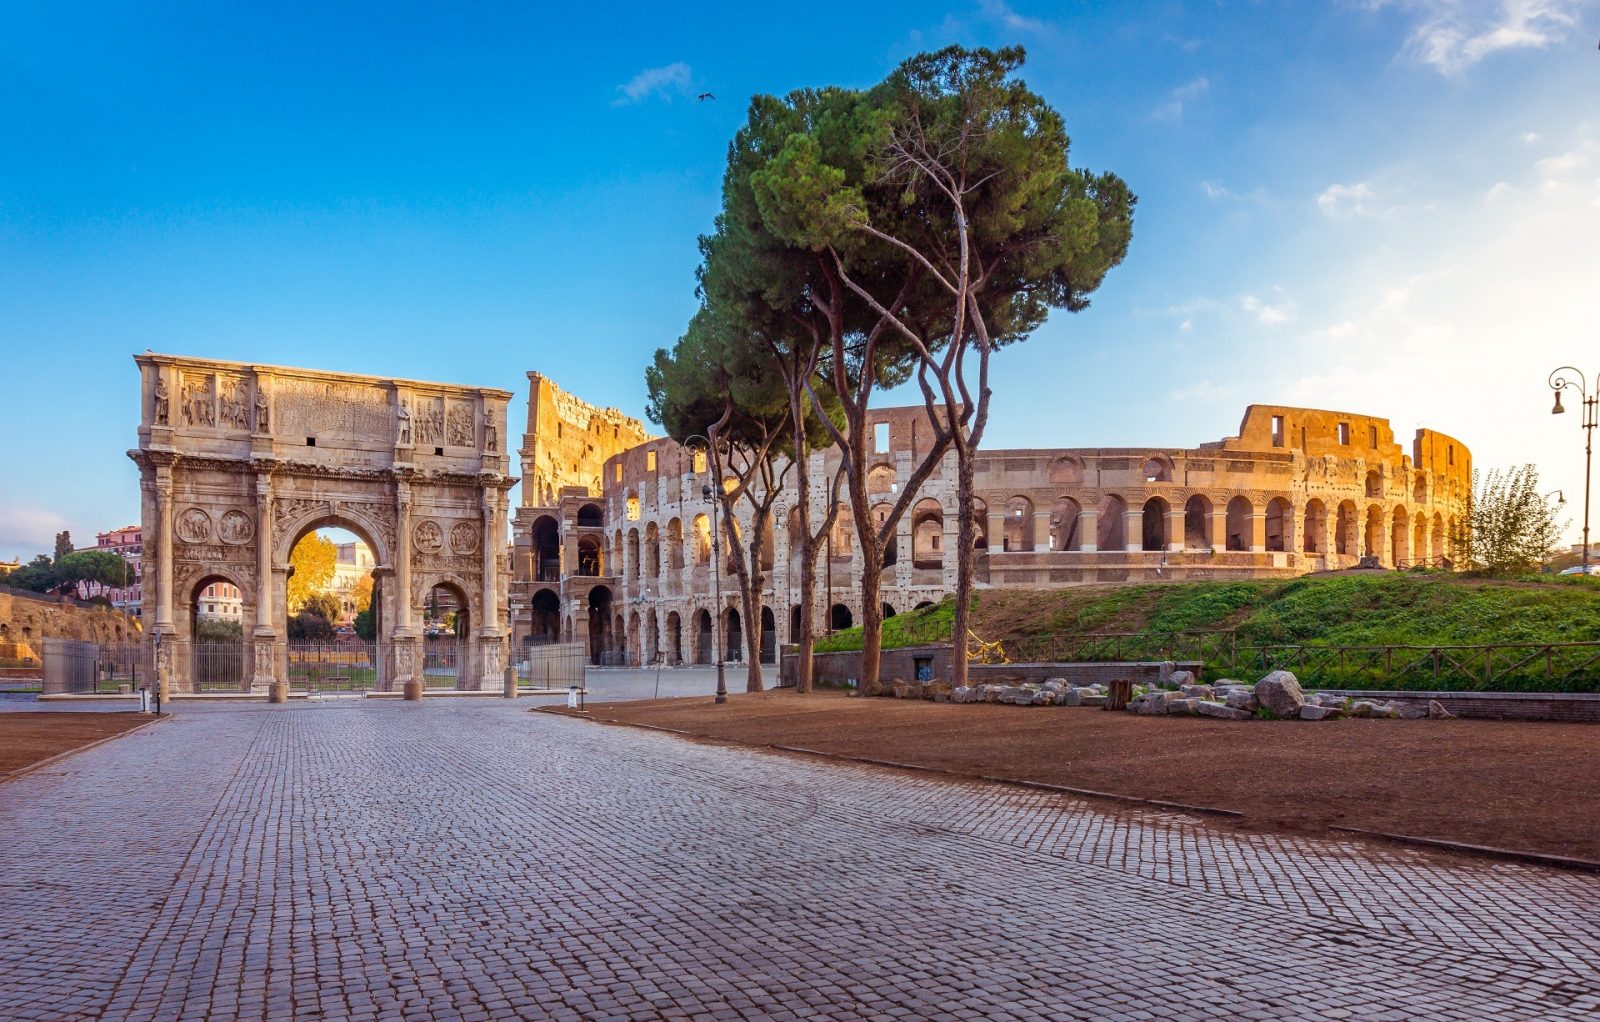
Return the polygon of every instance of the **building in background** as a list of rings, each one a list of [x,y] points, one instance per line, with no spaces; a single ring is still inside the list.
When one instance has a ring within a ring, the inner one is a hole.
[[[1048,448],[980,451],[976,467],[976,578],[982,586],[1045,589],[1077,584],[1286,577],[1356,567],[1449,567],[1449,539],[1467,511],[1472,462],[1467,446],[1445,434],[1419,428],[1408,447],[1397,441],[1388,420],[1370,415],[1254,404],[1245,410],[1238,435],[1188,448]],[[745,628],[758,628],[762,660],[773,658],[780,635],[797,642],[800,616],[798,556],[802,520],[792,488],[779,496],[760,556],[766,579],[760,622],[744,622],[730,559],[712,564],[712,510],[700,487],[707,481],[704,462],[669,439],[649,439],[638,421],[584,404],[533,373],[523,458],[524,498],[515,516],[511,606],[513,647],[556,641],[583,642],[596,663],[713,662],[718,619],[727,659],[743,655]],[[881,596],[885,616],[937,603],[955,590],[957,522],[955,454],[950,452],[921,484],[886,551]],[[890,509],[925,452],[930,432],[923,407],[874,409],[866,488],[879,515]],[[861,619],[861,551],[848,508],[842,509],[818,561],[814,623],[817,632],[849,627]],[[812,523],[823,519],[839,453],[832,448],[811,453]],[[742,537],[754,532],[747,504],[735,517]],[[588,459],[602,460],[598,473],[571,448],[575,435]],[[712,571],[722,571],[719,608]]]
[[[107,599],[114,608],[134,616],[140,616],[142,608],[142,530],[140,526],[131,525],[107,532],[98,533],[95,549],[115,553],[128,563],[130,584],[122,587],[107,586],[97,582],[81,581],[76,586],[76,597],[83,600],[101,597]]]
[[[370,580],[376,562],[369,548],[359,540],[336,545],[336,554],[333,578],[330,583],[330,590],[340,603],[340,618],[334,624],[344,626],[352,625],[357,614],[371,598],[371,589],[367,588],[364,601],[360,592],[363,580]]]

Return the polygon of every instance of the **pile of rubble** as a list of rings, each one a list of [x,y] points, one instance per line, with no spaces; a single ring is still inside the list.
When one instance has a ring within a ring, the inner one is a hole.
[[[1292,672],[1274,670],[1253,685],[1229,678],[1210,684],[1200,684],[1189,671],[1172,671],[1165,686],[1135,687],[1126,710],[1141,715],[1188,715],[1230,720],[1273,719],[1325,720],[1343,717],[1410,719],[1447,719],[1455,716],[1437,701],[1386,701],[1322,693],[1305,694]],[[1058,677],[1039,683],[985,684],[954,688],[940,681],[908,682],[899,679],[868,685],[863,695],[962,703],[993,703],[1030,706],[1074,706],[1105,707],[1110,699],[1105,684],[1076,685]]]

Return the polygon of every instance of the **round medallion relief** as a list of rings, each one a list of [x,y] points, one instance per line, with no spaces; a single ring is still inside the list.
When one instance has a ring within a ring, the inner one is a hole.
[[[230,510],[223,515],[219,523],[219,535],[224,543],[239,545],[247,543],[252,539],[254,530],[253,521],[247,513],[239,510]]]
[[[208,542],[211,537],[211,523],[209,515],[203,510],[197,507],[189,507],[179,514],[175,523],[175,533],[182,542],[193,544],[202,544]]]
[[[426,553],[435,553],[442,549],[443,543],[443,534],[439,524],[431,520],[424,520],[417,524],[413,532],[414,545],[420,551]]]
[[[451,549],[458,554],[470,554],[478,549],[478,531],[475,525],[469,522],[458,522],[451,528],[450,537]]]

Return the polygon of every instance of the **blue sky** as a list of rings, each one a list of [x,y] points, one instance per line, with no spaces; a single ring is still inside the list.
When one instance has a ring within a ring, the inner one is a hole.
[[[827,83],[870,85],[910,53],[950,43],[1027,46],[1025,78],[1065,115],[1076,164],[1119,172],[1141,197],[1131,252],[1083,314],[1057,316],[1030,341],[997,357],[991,446],[1190,445],[1233,433],[1248,402],[1297,403],[1389,415],[1402,439],[1423,423],[1466,440],[1481,467],[1533,461],[1580,506],[1583,449],[1575,415],[1552,419],[1544,377],[1565,361],[1600,373],[1600,1],[1059,4],[810,3],[757,14],[747,5],[136,4],[0,4],[0,366],[0,557],[46,550],[59,527],[90,544],[94,532],[137,520],[135,351],[161,351],[511,388],[513,433],[522,429],[526,369],[540,369],[589,400],[643,414],[643,365],[679,335],[693,310],[696,239],[716,214],[725,148],[752,94]]]

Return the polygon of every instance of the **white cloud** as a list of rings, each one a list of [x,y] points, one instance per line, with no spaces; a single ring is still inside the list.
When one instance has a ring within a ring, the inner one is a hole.
[[[1208,94],[1211,87],[1210,79],[1202,76],[1172,90],[1167,101],[1151,113],[1152,119],[1166,121],[1181,121],[1187,104]]]
[[[53,550],[55,534],[70,527],[65,517],[54,511],[37,505],[10,504],[0,506],[0,558],[18,557],[25,561],[40,553],[49,553]]]
[[[689,65],[683,62],[675,62],[661,67],[645,69],[617,88],[620,94],[613,102],[613,106],[632,105],[654,96],[659,96],[669,100],[675,95],[688,95],[692,90],[692,71]]]
[[[1531,144],[1539,140],[1541,136],[1538,132],[1528,131],[1519,136],[1519,140],[1525,144]]]
[[[1499,181],[1489,188],[1484,197],[1486,202],[1494,202],[1514,192],[1514,187],[1505,181]]]
[[[1277,305],[1268,304],[1254,295],[1246,295],[1241,299],[1240,306],[1244,312],[1254,315],[1258,322],[1270,326],[1280,325],[1291,321],[1295,318],[1296,310],[1294,304],[1287,301]]]
[[[1192,331],[1193,327],[1193,320],[1185,318],[1180,324],[1178,328],[1180,332],[1187,333]]]
[[[1371,0],[1370,8],[1394,6],[1414,16],[1415,21],[1405,45],[1406,54],[1448,76],[1456,75],[1497,52],[1518,49],[1542,49],[1567,36],[1576,25],[1582,0]]]
[[[1034,33],[1044,33],[1048,28],[1047,24],[1039,19],[1020,15],[1002,0],[981,0],[980,9],[985,17],[1012,31]]]
[[[1348,185],[1334,183],[1317,196],[1316,203],[1325,215],[1344,218],[1373,215],[1379,211],[1372,188],[1366,181]]]

